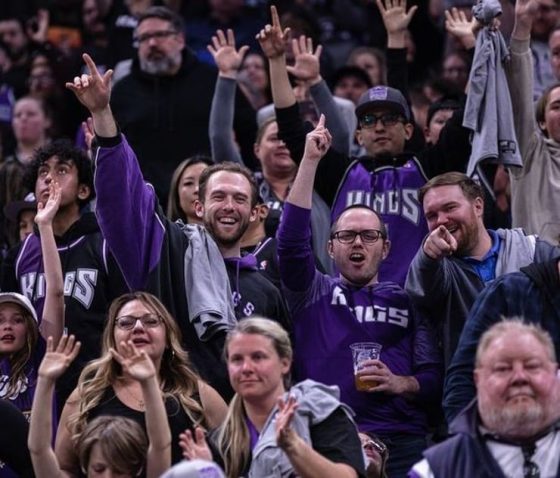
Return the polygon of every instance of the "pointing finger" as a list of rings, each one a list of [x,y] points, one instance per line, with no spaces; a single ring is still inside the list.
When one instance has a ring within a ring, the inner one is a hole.
[[[100,77],[99,71],[98,70],[94,62],[90,56],[86,53],[85,52],[82,56],[92,76]]]
[[[273,4],[271,7],[271,11],[272,25],[276,27],[281,28],[279,16],[276,8]]]

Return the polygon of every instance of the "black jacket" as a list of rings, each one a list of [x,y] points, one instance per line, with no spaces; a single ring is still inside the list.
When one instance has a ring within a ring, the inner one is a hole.
[[[137,155],[145,179],[153,184],[162,204],[166,203],[172,173],[180,161],[195,154],[210,154],[208,130],[210,108],[217,76],[217,72],[215,68],[198,60],[189,49],[184,49],[182,65],[178,73],[172,76],[157,76],[146,73],[140,70],[138,59],[134,60],[130,74],[118,81],[113,88],[111,104],[116,120]],[[238,94],[236,98],[234,125],[237,140],[240,142],[244,158],[252,150],[256,129],[255,113],[243,95]]]

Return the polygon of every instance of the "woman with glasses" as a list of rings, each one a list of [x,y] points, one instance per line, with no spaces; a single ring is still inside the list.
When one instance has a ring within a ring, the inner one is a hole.
[[[62,470],[78,477],[80,468],[75,448],[75,439],[95,417],[106,415],[116,415],[134,419],[145,429],[145,398],[142,384],[120,365],[112,351],[122,355],[129,342],[151,359],[155,367],[164,399],[172,438],[172,463],[180,462],[179,432],[196,427],[206,430],[217,427],[223,422],[227,409],[225,403],[213,388],[201,380],[191,367],[186,353],[181,346],[180,332],[177,323],[157,298],[147,292],[133,292],[119,297],[111,304],[102,340],[102,354],[100,358],[91,362],[83,370],[76,389],[69,398],[61,416],[56,443],[56,454]]]
[[[290,374],[292,359],[292,350],[288,333],[277,323],[268,319],[252,317],[239,322],[227,336],[225,344],[225,353],[230,382],[236,393],[230,404],[226,421],[217,433],[216,442],[223,458],[227,478],[277,478],[295,476],[306,478],[348,478],[365,477],[363,456],[355,424],[351,418],[349,409],[339,401],[338,389],[308,379],[291,387]],[[202,432],[197,429],[195,436],[187,429],[181,440],[185,458],[213,459]]]
[[[366,473],[367,478],[387,478],[386,469],[386,464],[388,456],[388,450],[386,445],[375,435],[362,432],[360,432],[359,437],[367,460]]]

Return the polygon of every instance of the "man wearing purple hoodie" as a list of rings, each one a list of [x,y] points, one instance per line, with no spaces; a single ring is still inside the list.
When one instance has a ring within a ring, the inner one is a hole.
[[[311,192],[318,164],[330,145],[330,136],[322,118],[317,126],[306,138],[305,151],[296,177],[286,202],[278,234],[278,248],[280,272],[294,326],[294,370],[297,381],[308,378],[340,387],[341,399],[356,411],[356,421],[361,431],[376,433],[389,447],[388,476],[395,477],[404,476],[426,445],[427,424],[426,405],[439,398],[441,387],[440,361],[431,333],[413,308],[405,291],[395,283],[378,281],[379,264],[387,256],[390,247],[385,226],[378,214],[366,206],[353,206],[343,211],[333,223],[328,249],[340,274],[337,279],[321,273],[315,267],[310,239]],[[356,390],[351,349],[352,344],[367,341],[382,344],[380,360],[369,360],[358,374],[368,386],[366,391]]]
[[[195,205],[197,215],[203,220],[205,228],[172,222],[166,218],[159,204],[153,187],[144,181],[135,153],[119,130],[110,109],[111,69],[102,77],[92,59],[87,54],[83,56],[90,72],[66,84],[91,113],[99,149],[95,153],[96,166],[95,181],[97,196],[96,213],[101,230],[131,290],[145,290],[157,296],[176,319],[182,331],[183,343],[199,373],[227,400],[233,395],[222,356],[225,335],[235,321],[251,315],[261,315],[275,319],[287,327],[287,317],[280,291],[260,273],[254,256],[241,256],[240,241],[249,223],[256,219],[257,186],[249,170],[234,163],[223,163],[211,166],[202,174],[199,183],[199,199]]]

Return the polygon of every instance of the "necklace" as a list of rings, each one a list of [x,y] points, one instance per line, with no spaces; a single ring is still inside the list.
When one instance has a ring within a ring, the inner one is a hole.
[[[145,403],[143,399],[140,399],[129,390],[128,385],[123,385],[122,388],[130,398],[132,398],[140,409],[144,410],[145,406]]]

